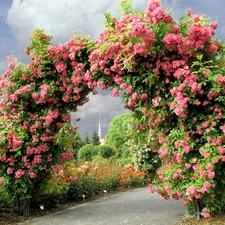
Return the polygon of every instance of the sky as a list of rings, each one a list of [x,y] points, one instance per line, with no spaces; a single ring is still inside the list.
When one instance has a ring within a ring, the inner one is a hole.
[[[64,43],[69,40],[75,30],[82,31],[82,35],[90,35],[92,39],[96,39],[100,33],[104,30],[104,12],[109,12],[114,16],[119,17],[119,2],[122,0],[99,0],[97,1],[89,0],[9,0],[0,0],[0,76],[7,70],[7,56],[14,55],[20,61],[28,63],[28,60],[24,53],[24,47],[29,45],[29,36],[34,29],[44,29],[45,33],[54,37],[54,43],[59,44]],[[99,91],[98,95],[89,95],[90,100],[76,112],[73,118],[81,117],[81,121],[75,124],[79,127],[78,131],[83,138],[88,134],[91,139],[94,130],[98,130],[99,117],[101,121],[101,135],[103,139],[107,133],[109,125],[115,116],[129,112],[125,110],[120,97],[113,97],[109,91]],[[161,6],[171,13],[176,20],[185,14],[190,7],[194,13],[201,15],[205,15],[214,21],[218,21],[218,30],[216,36],[221,40],[225,40],[225,13],[224,15],[225,4],[225,0],[161,0]],[[133,0],[133,8],[139,11],[146,8],[147,4],[147,0]]]

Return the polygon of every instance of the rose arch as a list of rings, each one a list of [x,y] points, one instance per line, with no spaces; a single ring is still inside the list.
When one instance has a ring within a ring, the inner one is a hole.
[[[28,199],[32,198],[51,170],[56,170],[59,163],[73,157],[70,150],[73,141],[70,135],[70,130],[74,129],[70,123],[70,114],[87,101],[87,95],[98,87],[102,89],[111,89],[113,95],[117,96],[120,90],[125,91],[123,96],[126,107],[134,112],[135,117],[139,119],[136,127],[139,133],[151,130],[152,134],[148,141],[149,148],[158,153],[162,163],[153,179],[154,186],[150,186],[150,191],[156,191],[166,198],[183,199],[184,204],[192,204],[202,210],[201,215],[208,218],[211,212],[224,210],[225,205],[224,198],[225,127],[224,104],[225,82],[224,47],[222,42],[212,38],[218,25],[202,16],[195,15],[190,10],[178,23],[174,20],[171,14],[161,8],[159,1],[155,0],[150,0],[145,12],[136,12],[132,10],[130,1],[122,1],[123,17],[116,19],[106,13],[106,28],[96,41],[75,34],[67,43],[56,46],[51,42],[51,38],[39,30],[33,32],[31,38],[31,46],[26,48],[26,53],[31,59],[28,65],[18,62],[14,58],[9,58],[9,68],[0,82],[2,94],[1,108],[0,155],[0,177],[4,177],[4,183],[13,193],[18,209],[22,209]]]

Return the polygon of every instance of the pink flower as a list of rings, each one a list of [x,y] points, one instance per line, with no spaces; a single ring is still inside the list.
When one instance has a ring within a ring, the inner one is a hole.
[[[24,175],[25,173],[25,171],[21,169],[15,172],[15,178],[18,179]]]
[[[149,189],[150,193],[154,193],[156,191],[154,187],[152,187],[154,186],[150,184],[148,187],[148,191]]]
[[[103,90],[106,90],[107,88],[106,83],[105,85],[104,81],[98,81],[97,83],[97,87],[98,87]]]
[[[191,168],[191,164],[189,163],[185,163],[186,168],[189,169]]]
[[[148,3],[147,8],[149,12],[153,12],[156,8],[160,7],[160,2],[157,0],[149,0]]]
[[[200,166],[199,164],[195,164],[191,167],[195,170],[197,170],[201,167]]]
[[[153,107],[156,107],[154,108],[158,107],[162,99],[161,97],[156,97],[152,99]]]
[[[222,155],[225,153],[225,149],[221,146],[218,146],[218,152],[221,156]]]
[[[183,204],[186,205],[190,204],[189,203],[187,200],[183,200]]]
[[[209,189],[212,185],[213,187],[213,184],[207,181],[206,181],[203,186],[204,187],[207,189]]]
[[[132,86],[128,86],[125,90],[127,93],[127,94],[131,94],[133,90],[133,87]]]
[[[35,143],[39,142],[39,140],[37,136],[38,135],[32,135],[32,139]]]
[[[175,173],[172,175],[172,178],[173,180],[177,180],[179,176],[177,175],[179,174]]]
[[[219,160],[216,158],[214,158],[212,162],[213,164],[217,164]]]
[[[210,124],[209,121],[206,121],[202,123],[202,126],[205,128],[209,127]]]
[[[161,8],[159,7],[155,9],[152,14],[153,16],[152,21],[153,19],[153,23],[158,24],[163,21],[164,21],[165,15],[166,17],[165,11]]]
[[[209,173],[210,172],[212,171],[212,164],[208,163],[205,167]]]
[[[37,178],[35,177],[37,176],[36,173],[32,172],[29,172],[29,175],[31,179]]]
[[[141,100],[146,100],[148,97],[149,96],[145,93],[141,95]]]
[[[54,172],[58,172],[59,170],[59,166],[57,165],[53,165],[55,166],[51,166],[51,168]]]
[[[205,178],[205,171],[200,170],[199,172],[200,176],[200,178]]]
[[[135,101],[139,99],[139,97],[137,93],[136,92],[132,94],[132,100]]]
[[[207,213],[201,212],[201,214],[205,219],[209,219],[211,217],[209,213]]]
[[[63,72],[65,69],[66,71],[66,69],[62,61],[61,62],[57,62],[55,65],[55,67],[58,72],[59,73]]]
[[[215,198],[215,194],[211,194],[210,196],[213,200]]]
[[[178,191],[176,192],[179,198],[182,198],[183,194],[181,191]]]
[[[41,164],[42,162],[42,156],[40,155],[35,155],[34,158],[34,164]]]
[[[196,105],[200,105],[202,103],[197,99],[195,103]]]
[[[49,126],[53,121],[52,117],[51,116],[47,116],[46,115],[45,120],[44,126],[45,125]]]
[[[186,195],[194,195],[194,197],[197,193],[197,191],[196,187],[192,186],[194,187],[187,188],[186,193]]]
[[[40,86],[41,91],[40,92],[41,96],[45,98],[47,97],[48,93],[51,89],[50,86],[44,83],[44,84]]]
[[[7,174],[12,174],[13,173],[13,169],[10,167],[8,167],[7,170]]]
[[[112,94],[114,97],[118,97],[119,95],[119,90],[117,88],[113,88],[112,90]]]
[[[165,150],[159,150],[158,153],[160,158],[162,159],[167,156],[168,156],[168,148],[163,149]]]
[[[124,90],[126,90],[128,87],[129,86],[125,83],[123,83],[119,86]]]
[[[211,28],[215,30],[216,28],[217,30],[218,22],[211,22],[210,25]]]
[[[63,97],[63,101],[67,103],[70,101],[70,97],[67,95]]]
[[[189,146],[185,146],[184,148],[183,146],[183,151],[187,154],[191,151],[191,147]]]
[[[62,153],[61,156],[61,161],[62,163],[68,160],[69,160],[73,159],[74,155],[74,153],[72,152],[67,151],[67,152]]]
[[[30,128],[30,131],[31,133],[36,132],[36,128],[33,124]]]
[[[203,155],[204,158],[210,158],[211,154],[207,152],[206,151]]]
[[[208,178],[213,179],[215,176],[215,172],[209,172],[208,174]]]
[[[223,155],[221,155],[221,161],[224,162],[225,162],[225,156]]]

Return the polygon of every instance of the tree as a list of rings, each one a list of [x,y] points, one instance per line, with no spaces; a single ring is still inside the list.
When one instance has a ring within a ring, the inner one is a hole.
[[[91,142],[89,138],[88,134],[87,132],[84,140],[84,141],[86,144],[90,144]]]
[[[99,145],[100,145],[100,138],[97,131],[95,130],[94,129],[92,137],[92,141],[93,145],[96,145],[94,146]]]
[[[128,129],[129,131],[129,126],[132,126],[132,120],[133,122],[132,115],[133,114],[127,113],[126,114],[122,114],[114,118],[112,122],[111,122],[109,126],[108,133],[106,136],[107,143],[112,146],[114,146],[116,147],[117,157],[119,157],[123,156],[128,157],[129,155],[129,150],[126,144],[129,139],[129,134]]]

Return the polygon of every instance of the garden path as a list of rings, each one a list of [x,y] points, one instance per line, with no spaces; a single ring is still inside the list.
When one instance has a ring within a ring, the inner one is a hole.
[[[157,194],[151,194],[146,187],[132,190],[113,195],[107,196],[107,195],[103,198],[75,206],[65,210],[30,220],[23,223],[18,224],[23,225],[28,224],[33,225],[121,225],[125,224],[130,225],[179,225],[180,220],[184,215],[186,210],[182,202],[174,200],[165,200]]]

